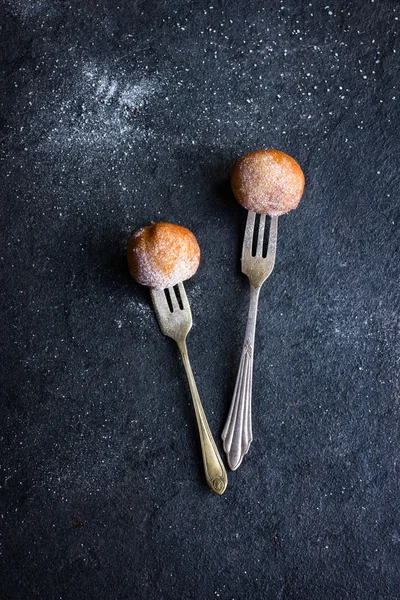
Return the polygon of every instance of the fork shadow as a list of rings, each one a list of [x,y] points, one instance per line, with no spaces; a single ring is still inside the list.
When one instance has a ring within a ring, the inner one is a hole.
[[[247,211],[237,203],[231,189],[229,179],[216,183],[215,188],[216,195],[222,200],[222,206],[226,206],[226,211],[230,221],[230,226],[235,232],[237,240],[242,240],[244,235]],[[241,252],[241,243],[237,243],[234,248],[235,260],[236,269],[235,267],[235,275],[237,276],[241,274],[240,262]]]

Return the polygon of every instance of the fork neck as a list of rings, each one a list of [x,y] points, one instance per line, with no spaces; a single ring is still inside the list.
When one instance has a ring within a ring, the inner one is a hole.
[[[178,346],[180,352],[182,356],[182,358],[188,359],[188,355],[186,341],[186,336],[185,338],[177,339],[176,342]]]
[[[258,306],[259,295],[261,287],[255,287],[250,283],[250,299],[247,324],[245,335],[245,344],[248,343],[252,347],[254,347],[254,343],[256,323]]]

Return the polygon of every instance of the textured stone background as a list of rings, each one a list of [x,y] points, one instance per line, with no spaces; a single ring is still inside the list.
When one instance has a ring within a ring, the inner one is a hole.
[[[1,107],[2,147],[0,290],[2,311],[1,388],[1,599],[123,600],[380,599],[400,598],[399,325],[399,132],[396,37],[400,7],[397,0],[227,2],[100,0],[1,0]],[[222,498],[213,495],[205,484],[193,410],[176,346],[159,333],[146,290],[133,282],[126,271],[125,250],[129,233],[155,219],[182,223],[196,234],[203,253],[198,274],[186,285],[195,318],[188,347],[202,400],[218,444],[230,402],[244,333],[249,284],[240,271],[239,259],[246,214],[229,193],[228,175],[234,160],[248,150],[274,146],[296,157],[305,171],[307,186],[300,208],[281,219],[276,268],[262,291],[257,335],[253,407],[254,442],[239,471],[229,473],[229,488]]]

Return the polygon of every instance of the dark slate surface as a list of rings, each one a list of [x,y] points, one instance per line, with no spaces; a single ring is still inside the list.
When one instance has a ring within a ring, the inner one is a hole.
[[[400,598],[399,260],[397,32],[399,7],[397,0],[244,2],[3,0],[1,7],[1,118],[3,137],[1,204],[1,300],[2,304],[1,397],[1,599],[117,600],[378,599]],[[202,266],[187,288],[195,319],[188,345],[203,402],[218,444],[233,389],[247,312],[248,284],[238,265],[246,214],[229,193],[228,175],[236,156],[261,147],[276,147],[294,156],[304,168],[307,186],[300,208],[280,220],[277,265],[261,296],[254,380],[254,442],[240,470],[229,474],[229,488],[223,497],[214,496],[205,485],[193,411],[178,350],[157,328],[146,289],[135,284],[126,271],[125,250],[130,232],[156,219],[180,223],[195,231],[202,250]]]

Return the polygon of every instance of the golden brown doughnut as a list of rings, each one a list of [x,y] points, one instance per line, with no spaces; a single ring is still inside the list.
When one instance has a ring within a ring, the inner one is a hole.
[[[183,226],[163,222],[159,222],[140,229],[132,235],[128,244],[127,257],[130,274],[137,282],[155,289],[162,289],[172,286],[193,276],[199,266],[200,256],[200,249],[196,239],[192,232]]]
[[[260,150],[250,152],[238,159],[231,172],[231,186],[235,197],[239,203],[249,210],[259,213],[266,213],[272,216],[278,216],[284,214],[297,207],[302,196],[305,182],[304,175],[300,166],[295,160],[286,154],[274,149]]]

